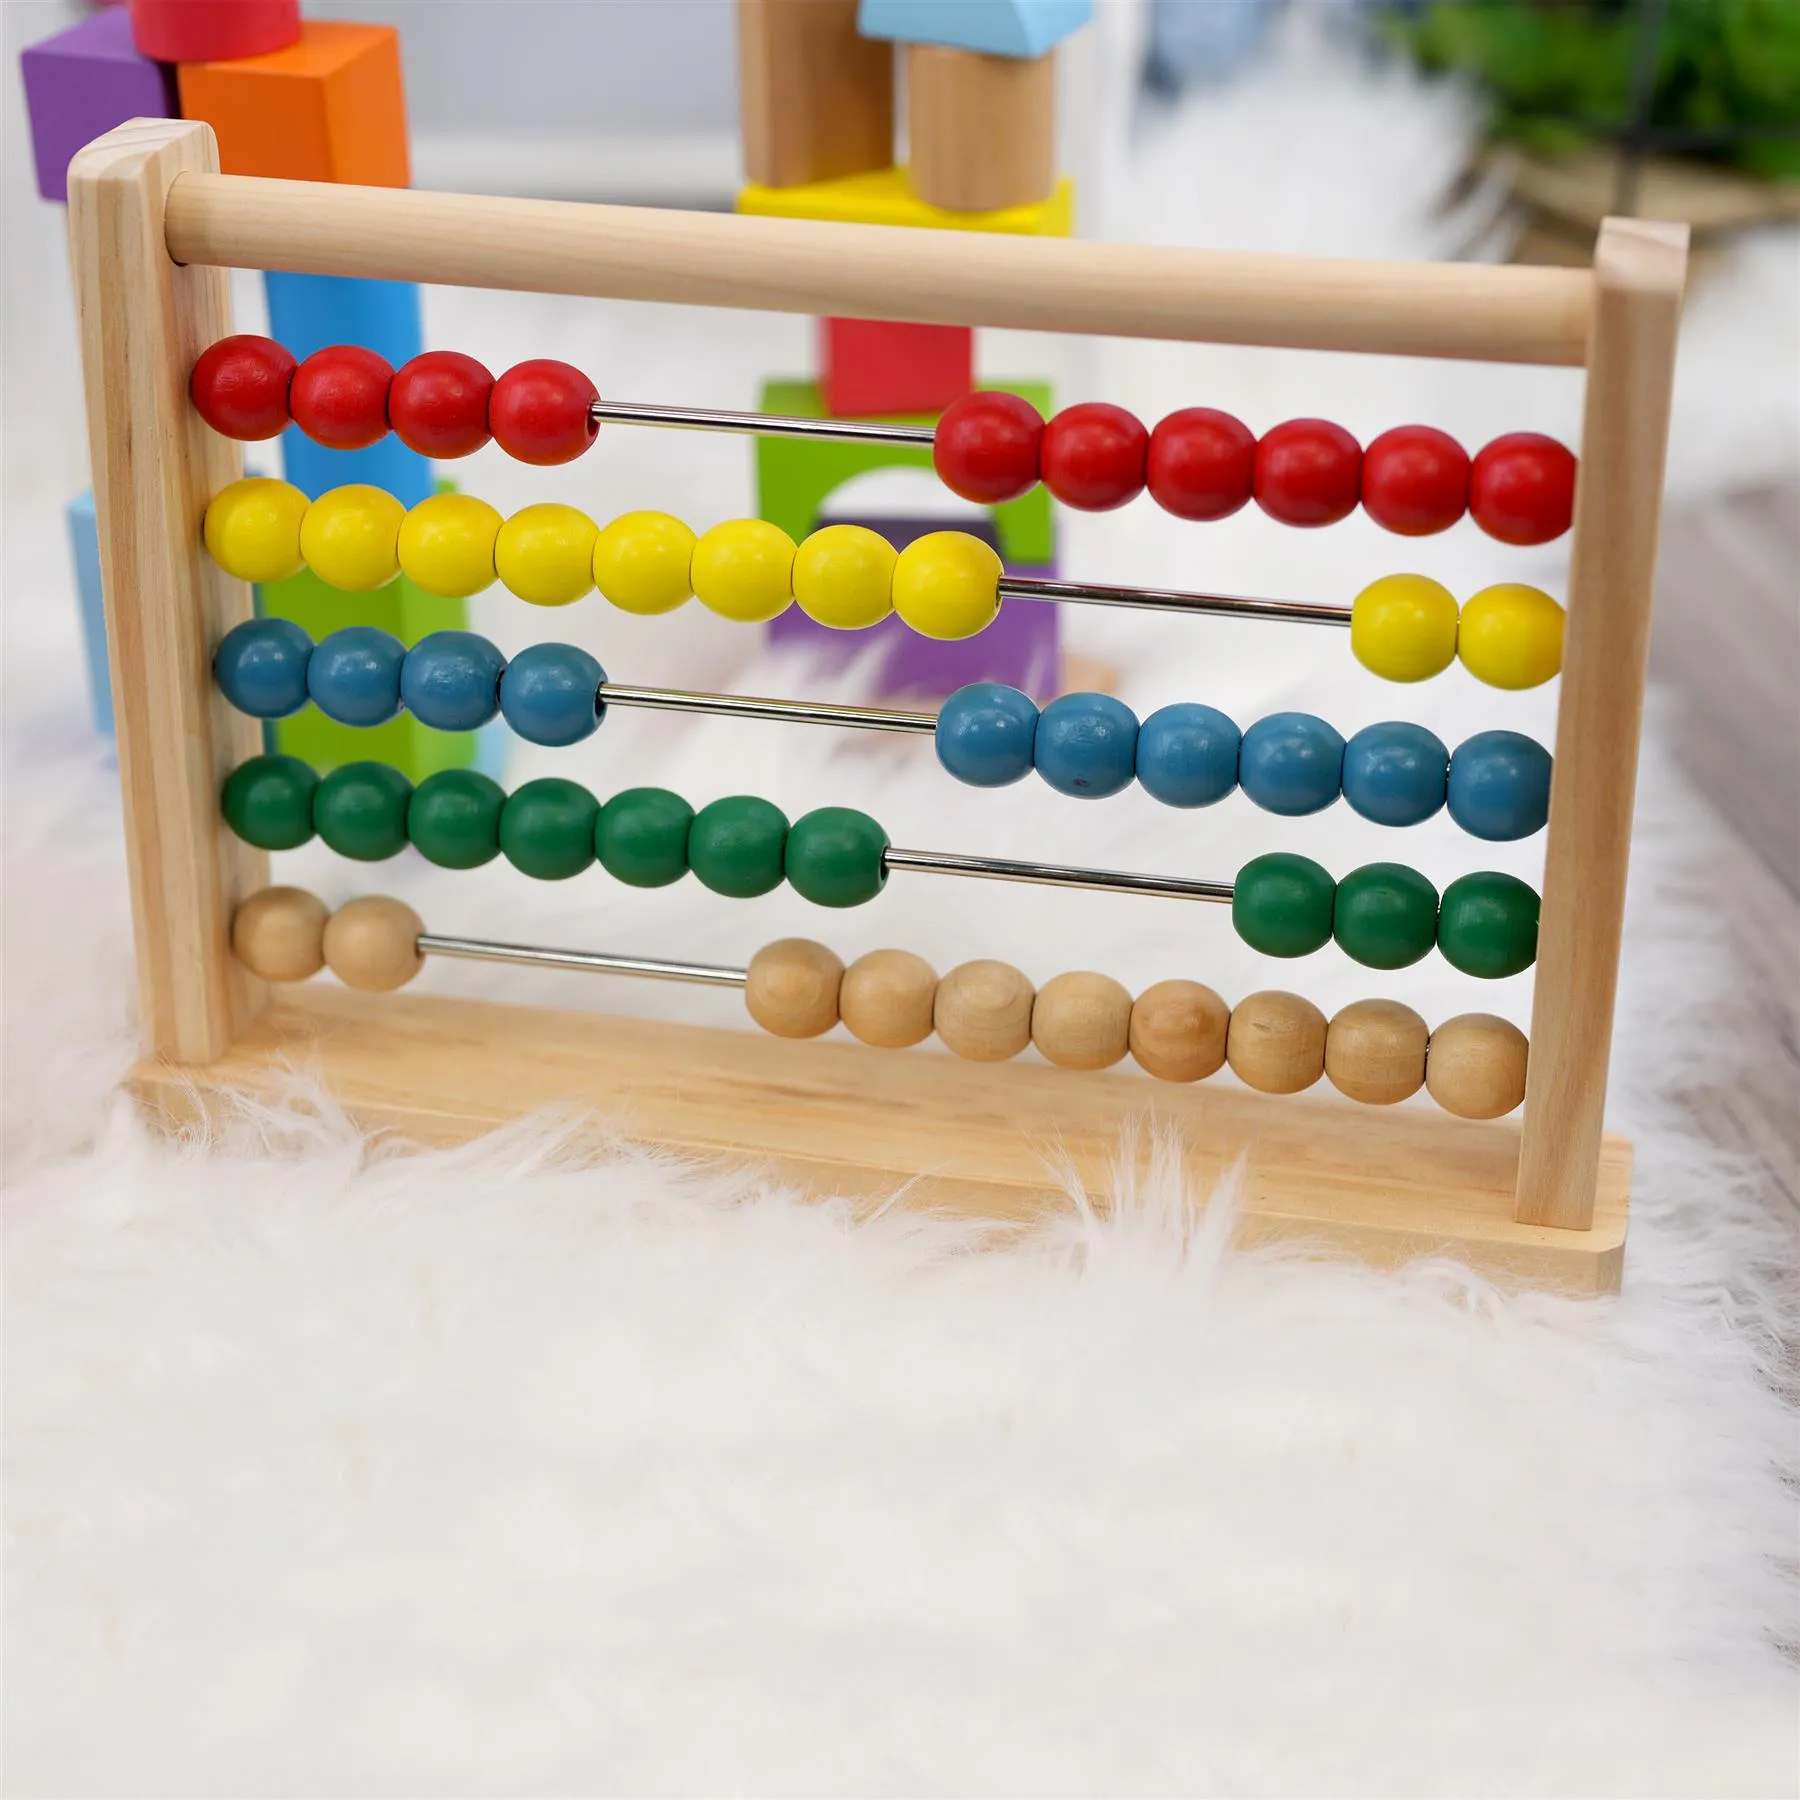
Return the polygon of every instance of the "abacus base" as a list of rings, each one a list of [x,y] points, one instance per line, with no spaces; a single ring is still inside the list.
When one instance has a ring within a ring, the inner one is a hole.
[[[356,1123],[427,1145],[459,1144],[552,1104],[579,1107],[613,1134],[708,1162],[763,1168],[811,1193],[883,1202],[903,1188],[902,1203],[1019,1226],[1071,1205],[1058,1172],[1072,1172],[1099,1211],[1110,1203],[1129,1153],[1147,1166],[1153,1136],[1172,1134],[1194,1192],[1203,1195],[1242,1158],[1239,1234],[1245,1241],[1304,1240],[1384,1266],[1445,1252],[1508,1284],[1592,1293],[1618,1291],[1622,1270],[1632,1149],[1617,1135],[1605,1138],[1593,1227],[1579,1232],[1516,1223],[1512,1212],[1520,1133],[1515,1122],[1464,1122],[1418,1104],[1376,1110],[1329,1097],[1270,1097],[1223,1085],[1168,1086],[1134,1074],[1081,1074],[1030,1063],[969,1064],[926,1050],[888,1053],[838,1039],[791,1042],[745,1032],[425,996],[364,996],[322,983],[282,991],[221,1061],[198,1069],[144,1061],[129,1084],[152,1114],[176,1130],[224,1118],[238,1095],[265,1101],[291,1089],[296,1072],[318,1076]],[[1121,1150],[1121,1128],[1136,1126],[1135,1153]]]

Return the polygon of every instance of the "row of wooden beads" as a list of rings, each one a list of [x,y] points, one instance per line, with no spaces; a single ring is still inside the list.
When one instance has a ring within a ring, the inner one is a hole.
[[[1469,1119],[1501,1117],[1523,1100],[1528,1042],[1511,1022],[1486,1014],[1459,1015],[1432,1031],[1414,1010],[1391,1000],[1356,1001],[1329,1019],[1305,998],[1280,991],[1255,992],[1230,1009],[1212,989],[1186,979],[1159,982],[1135,998],[1115,979],[1095,972],[1066,972],[1036,990],[1022,972],[1000,961],[963,963],[940,979],[925,960],[905,950],[875,950],[846,967],[829,949],[810,940],[786,939],[763,948],[750,962],[745,1003],[754,1020],[775,1036],[816,1037],[841,1022],[861,1042],[884,1048],[910,1047],[934,1033],[953,1053],[974,1061],[1004,1061],[1033,1045],[1052,1064],[1081,1071],[1107,1068],[1130,1054],[1151,1076],[1174,1082],[1202,1080],[1227,1064],[1247,1086],[1268,1093],[1295,1094],[1326,1076],[1347,1097],[1369,1104],[1395,1104],[1425,1087],[1445,1110]]]

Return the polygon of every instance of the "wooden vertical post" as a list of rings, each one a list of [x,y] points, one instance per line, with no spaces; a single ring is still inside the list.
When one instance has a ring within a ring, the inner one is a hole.
[[[1585,1230],[1592,1222],[1616,990],[1678,324],[1686,264],[1687,227],[1609,218],[1598,239],[1565,644],[1515,1215],[1520,1222]]]
[[[220,785],[231,766],[262,748],[258,724],[226,705],[211,679],[211,656],[222,633],[253,613],[250,589],[210,562],[200,538],[208,497],[242,472],[238,445],[208,430],[187,400],[187,374],[202,348],[229,332],[228,284],[224,270],[176,265],[165,246],[164,207],[171,184],[184,172],[217,173],[217,148],[210,126],[143,119],[117,128],[79,152],[68,172],[71,250],[78,307],[140,990],[141,1033],[147,1052],[181,1063],[213,1062],[261,1007],[263,993],[229,952],[229,922],[235,900],[267,883],[267,858],[227,833],[220,816]]]

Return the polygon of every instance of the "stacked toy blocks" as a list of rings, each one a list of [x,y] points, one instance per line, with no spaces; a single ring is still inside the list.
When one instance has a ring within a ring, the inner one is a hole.
[[[745,186],[738,210],[770,216],[1033,235],[1067,235],[1072,228],[1072,191],[1055,167],[1054,62],[1057,43],[1089,19],[1091,0],[739,0]],[[926,424],[977,386],[972,328],[887,321],[823,319],[820,328],[818,382],[772,382],[762,395],[764,410],[797,414],[902,418]],[[999,627],[967,642],[920,645],[894,620],[882,682],[889,691],[942,692],[976,678],[1000,679],[1039,692],[1055,687],[1059,668],[1055,607],[1013,608]],[[765,438],[758,446],[759,511],[795,536],[814,529],[834,490],[853,475],[888,466],[930,465],[930,454],[903,448]],[[993,513],[989,533],[1012,572],[1054,572],[1053,526],[1048,500],[1039,493]],[[905,59],[911,164],[894,163],[895,47]],[[836,649],[832,633],[800,615],[782,617],[771,636]],[[882,520],[856,517],[897,543],[937,526],[966,525],[966,519]],[[1050,392],[1039,383],[1030,397],[1048,412]]]

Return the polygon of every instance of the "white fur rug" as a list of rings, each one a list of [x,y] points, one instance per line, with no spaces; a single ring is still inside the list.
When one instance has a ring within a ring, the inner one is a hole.
[[[1443,1262],[1385,1278],[1345,1265],[1224,1250],[1231,1201],[1152,1184],[1106,1224],[1078,1206],[1024,1251],[973,1256],[955,1228],[892,1213],[864,1229],[771,1187],[706,1178],[624,1147],[599,1167],[576,1160],[556,1120],[447,1156],[371,1148],[305,1095],[202,1149],[155,1143],[109,1092],[131,1055],[129,956],[112,766],[85,734],[56,515],[14,490],[5,522],[5,1782],[17,1795],[720,1793],[1790,1794],[1796,1791],[1795,1415],[1784,1406],[1788,1237],[1765,1211],[1753,1173],[1710,1152],[1681,1103],[1685,1083],[1754,1053],[1729,909],[1753,867],[1648,743],[1612,1110],[1639,1152],[1626,1294],[1600,1303],[1505,1296]],[[1355,87],[1317,46],[1297,45],[1279,66],[1134,147],[1135,189],[1104,181],[1111,232],[1425,255],[1442,246],[1427,205],[1464,127],[1449,101],[1389,75]],[[1269,979],[1217,919],[1174,906],[919,881],[852,915],[583,881],[547,889],[501,868],[450,878],[405,861],[376,872],[440,925],[579,944],[733,957],[785,930],[1028,967],[1102,966],[1132,984],[1191,971],[1233,996]],[[1281,822],[1236,803],[1192,820],[1129,797],[1086,809],[1034,787],[985,796],[947,783],[924,750],[771,727],[692,727],[636,716],[556,763],[604,789],[634,781],[867,805],[899,840],[1200,872],[1290,845],[1337,865],[1395,849],[1352,818]],[[1416,415],[1479,438],[1521,424],[1573,434],[1580,385],[1559,375],[1100,346],[992,334],[985,366],[1158,410],[1206,397],[1260,422],[1316,410],[1364,432]],[[451,294],[433,296],[432,337],[495,359],[566,352],[620,396],[749,404],[761,374],[804,366],[799,322]],[[1247,718],[1296,703],[1352,728],[1396,709],[1332,641],[1286,630],[1105,619],[1076,628],[1138,706],[1207,697]],[[1750,246],[1692,312],[1676,480],[1690,494],[1788,455],[1766,359],[1788,340],[1792,239]],[[1345,596],[1394,563],[1395,541],[1353,523],[1308,538],[1242,519],[1197,535],[1143,506],[1069,528],[1075,570]],[[554,480],[481,458],[466,481],[504,506],[561,493],[603,512],[652,503],[710,522],[748,503],[744,447],[620,431]],[[707,618],[632,622],[589,605],[557,618],[625,679],[801,692],[807,671],[744,655],[744,634]],[[442,987],[732,1022],[732,997],[449,969]],[[1554,695],[1512,700],[1446,676],[1400,709],[1456,737],[1490,723],[1547,731]],[[1182,170],[1221,168],[1254,119],[1272,150],[1261,207],[1177,193]],[[1507,556],[1466,526],[1407,555],[1465,593]],[[1435,1017],[1477,1002],[1434,961],[1380,984]],[[371,886],[371,874],[306,852],[279,867],[334,899]],[[1292,979],[1328,1007],[1370,989],[1328,951]],[[1427,826],[1404,851],[1433,875],[1465,867],[1466,843]],[[508,648],[544,626],[501,597],[481,617]],[[1559,580],[1556,559],[1518,556],[1497,571]],[[1480,998],[1524,1017],[1527,982]]]

